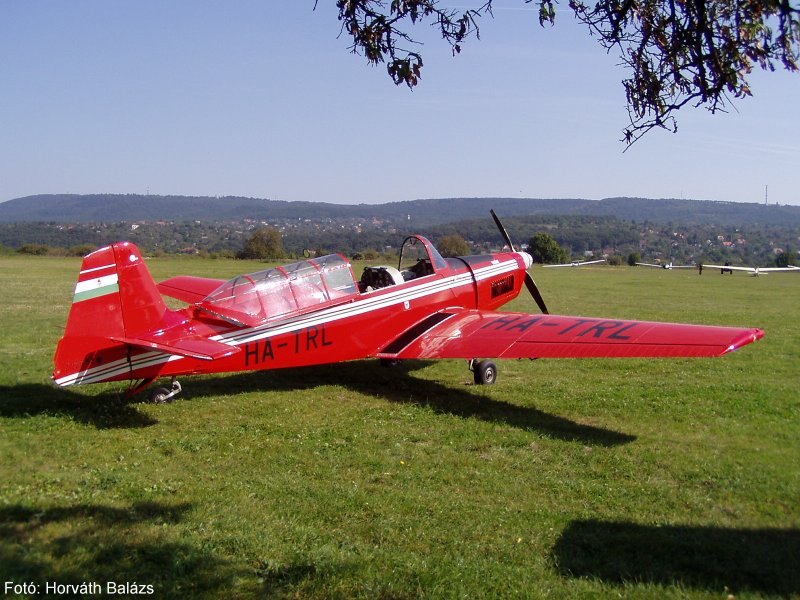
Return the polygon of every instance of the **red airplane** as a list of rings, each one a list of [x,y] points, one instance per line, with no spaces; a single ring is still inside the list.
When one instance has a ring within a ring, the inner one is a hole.
[[[124,241],[100,249],[84,257],[64,335],[55,353],[53,381],[59,386],[128,380],[130,394],[139,392],[161,377],[172,377],[172,388],[156,388],[150,395],[154,402],[170,401],[181,389],[177,376],[294,367],[375,357],[385,360],[458,358],[470,360],[476,383],[495,383],[497,364],[485,358],[671,357],[720,356],[763,337],[763,330],[550,315],[529,271],[533,261],[527,253],[516,251],[504,227],[491,211],[510,251],[445,259],[424,236],[408,236],[401,249],[398,267],[368,265],[358,280],[350,262],[338,253],[222,280],[179,275],[156,285],[136,245]],[[544,314],[498,312],[499,308],[519,295],[525,285]],[[168,309],[161,294],[189,303],[185,308]]]

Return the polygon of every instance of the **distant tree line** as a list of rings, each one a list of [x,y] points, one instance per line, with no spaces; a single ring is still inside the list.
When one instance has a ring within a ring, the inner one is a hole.
[[[320,222],[294,221],[289,224],[265,224],[252,222],[215,222],[195,221],[168,223],[0,223],[0,245],[29,254],[79,255],[99,246],[122,240],[132,241],[149,254],[182,253],[229,257],[267,254],[274,258],[303,256],[305,250],[315,255],[340,251],[349,256],[378,257],[395,253],[405,236],[412,233],[424,233],[448,255],[482,253],[501,248],[504,243],[490,219],[483,218],[430,227],[422,231],[391,226],[355,226],[349,221],[324,220]],[[673,261],[677,264],[729,261],[735,264],[769,265],[780,259],[794,265],[798,262],[796,251],[800,246],[800,227],[792,225],[750,224],[740,226],[646,221],[641,223],[607,216],[536,215],[521,217],[504,217],[504,223],[512,239],[519,245],[530,242],[537,233],[547,233],[563,251],[562,261],[617,256],[624,262],[633,254],[646,261]],[[248,246],[256,232],[267,227],[273,229],[273,248],[280,237],[280,249],[254,252]]]

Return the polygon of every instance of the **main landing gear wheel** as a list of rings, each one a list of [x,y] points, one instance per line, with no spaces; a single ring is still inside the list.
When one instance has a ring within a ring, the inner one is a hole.
[[[498,375],[498,370],[497,366],[493,361],[487,360],[474,360],[470,362],[470,367],[473,372],[474,379],[474,383],[480,385],[490,385],[495,383]]]
[[[172,402],[177,394],[181,392],[181,385],[176,379],[172,379],[172,388],[170,389],[163,387],[156,388],[151,391],[149,395],[150,401],[155,404],[166,404]]]

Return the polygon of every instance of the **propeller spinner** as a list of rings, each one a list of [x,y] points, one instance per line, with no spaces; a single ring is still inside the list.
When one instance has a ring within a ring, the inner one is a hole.
[[[526,270],[525,279],[525,284],[529,292],[542,312],[542,313],[549,314],[548,310],[541,294],[535,282],[529,272]],[[504,240],[512,252],[517,252],[505,228],[492,208],[490,212]],[[529,267],[533,264],[530,256],[523,252],[519,252],[523,257],[527,266]]]

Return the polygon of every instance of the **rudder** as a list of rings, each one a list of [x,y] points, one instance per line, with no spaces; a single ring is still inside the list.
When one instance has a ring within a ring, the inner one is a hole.
[[[138,248],[133,243],[123,242],[102,248],[86,256],[83,261],[63,337],[59,342],[54,360],[55,366],[53,378],[58,385],[69,385],[124,378],[120,376],[105,377],[114,371],[102,372],[103,366],[124,360],[128,349],[112,339],[131,337],[156,328],[163,323],[168,309],[162,298]]]

